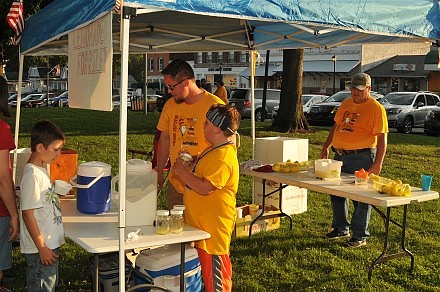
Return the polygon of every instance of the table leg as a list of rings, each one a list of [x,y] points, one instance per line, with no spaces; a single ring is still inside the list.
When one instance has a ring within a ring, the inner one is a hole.
[[[290,221],[290,229],[292,230],[293,225],[291,216],[287,214],[282,211],[282,190],[289,185],[284,185],[280,183],[279,188],[267,194],[266,193],[266,179],[262,179],[263,188],[262,201],[262,212],[250,223],[249,230],[249,238],[252,234],[252,226],[261,218],[265,219],[263,218],[284,217],[288,217]],[[277,192],[279,192],[279,207],[280,213],[275,215],[265,216],[264,217],[264,212],[266,204],[266,198]]]
[[[181,245],[181,250],[180,267],[180,290],[181,292],[185,291],[185,277],[184,279],[185,273],[185,243],[182,242]]]
[[[407,249],[405,245],[406,235],[406,225],[407,211],[408,205],[404,205],[404,211],[403,213],[402,224],[399,223],[391,219],[391,207],[388,207],[387,210],[386,215],[374,205],[373,207],[380,215],[384,219],[385,227],[385,234],[384,247],[382,253],[373,262],[370,266],[368,273],[368,280],[371,281],[372,273],[375,265],[385,262],[394,258],[399,258],[407,256],[411,257],[411,267],[410,272],[412,272],[414,267],[414,255]],[[394,224],[402,229],[401,234],[401,247],[402,251],[395,253],[387,254],[388,245],[389,239],[389,228],[390,222]]]
[[[98,292],[99,284],[99,254],[94,254],[94,284],[93,291]]]

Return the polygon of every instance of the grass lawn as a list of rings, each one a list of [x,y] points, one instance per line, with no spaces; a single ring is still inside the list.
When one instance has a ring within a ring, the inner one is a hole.
[[[369,266],[382,250],[384,235],[383,219],[373,210],[369,230],[372,235],[367,246],[357,249],[349,249],[344,246],[344,241],[327,241],[323,236],[330,228],[332,214],[328,195],[308,191],[308,212],[293,216],[293,230],[289,229],[287,220],[283,219],[280,229],[243,238],[233,239],[231,251],[234,291],[418,291],[440,291],[440,211],[439,200],[410,205],[407,226],[407,248],[415,254],[415,266],[413,275],[409,274],[410,262],[409,258],[396,259],[376,267],[373,272],[372,282],[368,282],[367,273]],[[60,126],[67,135],[66,147],[78,150],[79,159],[87,161],[97,160],[111,164],[113,176],[118,173],[119,121],[119,111],[104,112],[62,108],[22,109],[19,143],[19,147],[29,147],[30,130],[34,122],[43,118],[50,119]],[[432,189],[440,191],[440,138],[417,134],[407,135],[391,132],[389,136],[389,145],[381,176],[399,179],[414,186],[419,186],[421,173],[434,174]],[[90,290],[88,267],[90,255],[69,240],[62,248],[60,291]],[[128,134],[127,147],[150,151],[159,114],[150,112],[147,116],[137,112],[128,112]],[[328,133],[329,127],[316,127],[315,132],[307,134],[283,134],[267,131],[270,122],[257,123],[256,137],[285,136],[309,139],[309,160],[317,159]],[[8,287],[16,291],[23,291],[25,287],[25,263],[17,245],[14,249],[14,266],[7,274],[11,279]],[[252,148],[250,120],[244,120],[240,128],[242,146],[238,153],[240,163],[252,158]],[[237,205],[251,204],[251,179],[242,175],[237,196]],[[399,229],[391,225],[390,234],[390,251],[396,250],[399,246]],[[404,208],[392,208],[392,216],[398,220]],[[162,195],[159,199],[159,207],[165,207]],[[14,127],[15,119],[9,119],[9,124]]]

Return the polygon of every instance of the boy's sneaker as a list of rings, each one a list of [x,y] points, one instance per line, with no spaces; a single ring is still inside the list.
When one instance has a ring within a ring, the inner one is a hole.
[[[0,292],[12,292],[12,290],[10,290],[4,287],[0,286]]]
[[[326,234],[325,233],[325,238],[332,240],[332,239],[336,239],[345,237],[349,237],[350,235],[348,231],[343,232],[339,232],[338,229],[334,228],[332,231]]]
[[[354,248],[364,246],[367,244],[365,239],[361,240],[357,240],[356,238],[352,238],[346,243],[348,247]]]

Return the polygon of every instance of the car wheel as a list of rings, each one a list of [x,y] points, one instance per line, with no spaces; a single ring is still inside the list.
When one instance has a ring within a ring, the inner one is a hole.
[[[255,120],[257,121],[261,121],[262,119],[262,109],[257,109],[255,112]]]
[[[398,131],[405,134],[410,134],[412,131],[413,125],[413,121],[411,117],[406,117],[403,122],[401,127],[398,128]]]

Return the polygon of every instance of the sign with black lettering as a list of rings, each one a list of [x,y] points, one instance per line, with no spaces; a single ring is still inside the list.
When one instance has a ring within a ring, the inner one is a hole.
[[[69,107],[87,109],[110,111],[113,109],[112,102],[112,59],[113,52],[112,45],[112,12],[91,23],[86,26],[69,33],[68,54],[69,74],[68,79],[69,101]]]

